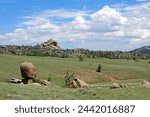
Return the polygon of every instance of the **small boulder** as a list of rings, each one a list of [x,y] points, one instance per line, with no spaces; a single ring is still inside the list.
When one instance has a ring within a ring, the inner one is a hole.
[[[143,80],[142,85],[147,84],[145,85],[150,85],[150,82],[149,82],[145,80]]]
[[[52,84],[48,81],[46,80],[43,80],[42,83],[43,85],[48,86]]]
[[[78,79],[77,80],[79,83],[80,87],[88,87],[87,83],[82,80]]]
[[[22,79],[22,82],[25,84],[29,84],[33,83],[33,79]]]
[[[145,80],[142,82],[142,87],[145,88],[150,89],[150,82],[149,82]]]
[[[113,83],[111,87],[109,88],[124,88],[129,87],[125,84],[121,83]]]
[[[78,88],[79,87],[75,81],[73,80],[70,85],[71,88]]]
[[[37,74],[37,69],[33,64],[33,63],[25,61],[26,62],[21,63],[20,67],[21,75],[23,78],[28,79],[32,79],[36,78]]]
[[[112,88],[121,88],[119,84],[117,83],[113,83],[111,87]]]
[[[18,84],[22,83],[22,80],[14,78],[13,77],[10,81],[11,83],[15,83]]]

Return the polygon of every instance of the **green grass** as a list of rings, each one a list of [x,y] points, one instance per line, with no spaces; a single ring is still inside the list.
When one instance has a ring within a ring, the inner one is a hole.
[[[19,85],[3,83],[0,83],[0,89],[1,93],[0,95],[0,99],[5,99],[10,100],[8,99],[19,100],[59,100],[57,99],[66,100],[78,100],[76,99],[83,100],[103,100],[105,99],[110,100],[115,99],[120,100],[124,99],[125,100],[129,100],[127,99],[134,100],[142,99],[149,100],[150,98],[150,90],[141,88],[140,87],[130,88],[132,87],[121,89],[111,89],[107,87],[96,87],[84,89],[83,91],[79,89],[76,89],[66,88],[54,85],[47,87],[40,87],[24,85]]]
[[[145,60],[140,60],[139,62],[135,62],[131,60],[123,60],[107,59],[103,58],[99,59],[86,59],[82,62],[79,62],[78,58],[57,58],[47,57],[25,56],[10,56],[0,55],[0,99],[33,99],[31,100],[40,99],[150,99],[150,89],[144,89],[139,86],[143,80],[150,80],[150,64]],[[40,87],[24,85],[19,85],[8,83],[11,78],[17,78],[21,79],[20,71],[19,66],[23,61],[29,61],[33,62],[38,69],[38,74],[37,79],[43,79],[47,80],[50,75],[52,84],[53,85],[46,87],[42,86]],[[66,88],[64,86],[64,76],[67,70],[75,73],[77,77],[79,77],[84,80],[91,85],[91,87],[83,90],[78,89]],[[112,81],[125,83],[129,85],[129,88],[115,89],[110,89]],[[102,64],[102,73],[96,73],[96,71],[98,64]],[[108,80],[107,76],[113,78],[113,81]]]

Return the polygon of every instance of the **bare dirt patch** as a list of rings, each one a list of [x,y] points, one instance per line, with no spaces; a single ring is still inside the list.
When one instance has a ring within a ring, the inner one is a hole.
[[[90,83],[94,82],[93,83],[98,79],[100,79],[104,81],[114,81],[126,78],[133,77],[134,77],[134,76],[133,72],[131,75],[129,72],[125,71],[103,71],[99,73],[98,74],[95,70],[91,69],[90,69],[83,71],[76,75],[77,77],[78,78],[89,83]]]

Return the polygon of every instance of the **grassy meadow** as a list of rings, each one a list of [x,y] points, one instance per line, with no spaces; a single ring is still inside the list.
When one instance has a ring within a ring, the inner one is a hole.
[[[134,100],[141,99],[150,99],[150,90],[140,87],[141,82],[144,80],[150,81],[150,64],[145,60],[139,60],[139,63],[132,60],[118,59],[107,59],[103,58],[97,59],[85,59],[81,62],[79,62],[78,58],[64,58],[46,57],[24,56],[12,56],[0,55],[0,99],[8,100],[11,99],[18,99],[20,100],[29,99],[33,100],[38,99],[44,99],[48,100],[53,99],[68,99],[72,100],[81,99],[87,100],[92,99],[102,100],[111,99],[136,99]],[[16,78],[21,79],[20,68],[19,69],[20,64],[25,61],[31,61],[36,66],[38,70],[38,74],[37,79],[43,79],[47,80],[50,76],[51,82],[51,86],[40,86],[42,87],[35,86],[31,86],[18,84],[14,84],[7,82],[12,78]],[[68,70],[72,73],[75,73],[76,77],[83,80],[91,86],[83,89],[79,88],[68,88],[64,87],[65,82],[64,79],[65,74]],[[129,86],[127,88],[109,89],[113,82],[121,83],[125,83]],[[102,73],[97,73],[96,71],[98,64],[102,64]]]

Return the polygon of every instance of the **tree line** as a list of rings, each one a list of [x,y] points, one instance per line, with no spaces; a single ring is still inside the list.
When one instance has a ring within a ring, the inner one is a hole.
[[[102,58],[117,59],[126,59],[131,60],[146,59],[150,59],[150,56],[142,55],[141,53],[141,55],[131,52],[113,51],[96,51],[85,49],[64,49],[56,50],[58,49],[44,48],[39,46],[41,45],[31,46],[13,46],[8,45],[4,46],[0,46],[0,54],[13,55],[18,55],[23,56],[21,55],[32,56],[49,56],[54,57],[67,58],[80,57],[81,59],[81,56],[85,58],[94,58],[94,59],[98,58]]]

